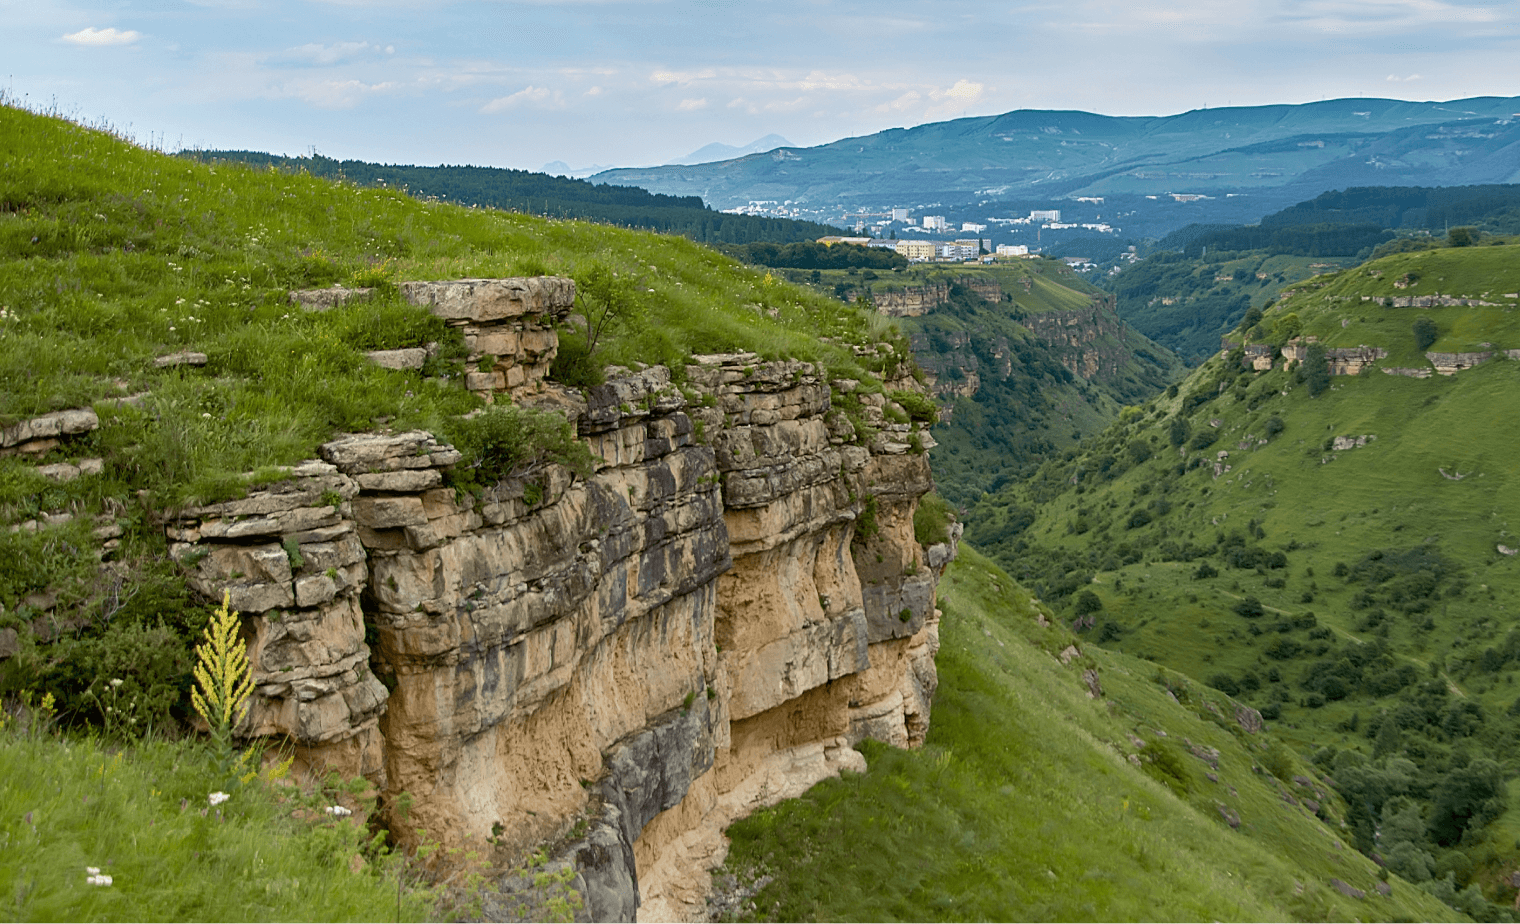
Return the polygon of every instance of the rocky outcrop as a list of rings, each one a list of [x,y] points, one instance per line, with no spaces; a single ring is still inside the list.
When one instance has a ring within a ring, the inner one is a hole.
[[[949,301],[952,284],[964,286],[982,299],[994,303],[1000,302],[1003,297],[1001,285],[995,280],[977,276],[958,277],[953,282],[934,282],[916,286],[899,287],[893,286],[872,292],[872,298],[877,310],[882,314],[895,317],[911,317],[920,316]]]
[[[50,413],[0,429],[0,456],[18,454],[41,455],[59,446],[64,439],[93,431],[99,427],[99,419],[95,411],[89,408],[77,408]]]
[[[1032,313],[1022,321],[1033,333],[1057,349],[1061,356],[1061,361],[1072,374],[1088,380],[1104,380],[1120,376],[1132,355],[1124,342],[1126,323],[1116,314],[1113,295],[1095,294],[1089,307],[1078,310]]]
[[[554,326],[568,315],[575,302],[574,281],[559,277],[403,282],[399,286],[403,298],[415,305],[424,306],[462,331],[467,351],[466,387],[490,401],[498,392],[517,395],[536,390],[545,379],[557,353],[558,341]]]
[[[607,383],[577,396],[540,385],[540,399],[567,414],[601,463],[589,479],[555,467],[475,493],[456,491],[446,479],[459,454],[424,432],[350,435],[323,445],[321,456],[240,500],[174,511],[165,530],[192,586],[243,611],[257,689],[241,733],[292,738],[303,761],[370,778],[394,813],[407,805],[403,838],[419,828],[449,843],[497,841],[517,850],[562,837],[553,862],[571,868],[589,918],[680,917],[700,915],[708,868],[721,860],[727,823],[863,761],[851,745],[868,736],[906,747],[923,742],[936,682],[936,580],[954,553],[954,541],[925,550],[913,537],[917,499],[932,487],[925,448],[933,442],[882,394],[851,394],[848,415],[820,366],[739,355],[700,357],[677,378],[664,367],[612,371]],[[408,296],[465,325],[470,349],[524,371],[519,396],[528,394],[555,345],[521,346],[543,321],[574,302],[569,280],[472,281],[410,285]],[[518,335],[516,352],[505,348],[498,321]]]
[[[1424,355],[1431,361],[1436,373],[1446,376],[1453,375],[1460,371],[1472,368],[1490,360],[1495,355],[1493,351],[1482,351],[1480,352],[1459,352],[1455,353],[1437,352],[1428,352]]]

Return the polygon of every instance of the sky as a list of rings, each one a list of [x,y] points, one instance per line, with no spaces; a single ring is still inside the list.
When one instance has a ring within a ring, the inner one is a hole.
[[[1168,115],[1206,107],[1277,104],[1359,96],[1417,100],[1520,95],[1520,4],[1510,0],[1019,0],[947,3],[930,0],[538,0],[0,0],[0,89],[13,101],[126,131],[142,142],[165,148],[243,149],[411,164],[472,164],[540,170],[547,164],[641,166],[671,162],[713,141],[739,146],[774,132],[802,147],[927,122],[1025,109],[1078,109],[1110,115]]]

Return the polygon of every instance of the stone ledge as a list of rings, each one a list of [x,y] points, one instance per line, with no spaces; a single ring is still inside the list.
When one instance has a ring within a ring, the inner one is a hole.
[[[484,322],[497,321],[532,314],[549,314],[559,317],[568,314],[575,301],[575,285],[573,280],[563,277],[514,277],[494,279],[475,278],[441,281],[410,281],[400,283],[401,295],[412,304],[429,308],[436,316],[449,320]]]
[[[345,288],[336,285],[330,288],[292,291],[289,295],[289,301],[300,306],[309,311],[324,311],[347,304],[353,301],[363,301],[373,297],[374,289],[370,287]]]

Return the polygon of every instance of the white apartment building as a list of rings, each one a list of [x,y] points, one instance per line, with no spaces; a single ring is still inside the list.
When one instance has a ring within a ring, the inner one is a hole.
[[[1031,221],[1042,221],[1059,222],[1061,219],[1061,210],[1034,210],[1030,212],[1029,217]]]
[[[1026,256],[1030,253],[1027,245],[1013,245],[1003,244],[997,246],[995,253],[999,256]]]
[[[904,222],[908,221],[910,211],[906,208],[897,208],[895,207],[891,209],[891,221],[898,222]]]
[[[945,230],[947,226],[945,216],[923,216],[921,224],[927,230]]]
[[[982,223],[964,222],[959,229],[963,232],[979,233],[987,229],[987,225]]]

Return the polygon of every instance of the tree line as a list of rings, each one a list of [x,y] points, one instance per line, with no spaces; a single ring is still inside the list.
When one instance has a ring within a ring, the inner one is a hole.
[[[181,156],[202,161],[237,161],[260,167],[297,172],[369,186],[398,188],[414,196],[554,218],[585,220],[684,236],[701,243],[747,244],[754,242],[791,243],[839,233],[839,228],[814,222],[721,213],[708,208],[700,197],[657,194],[637,187],[619,186],[506,168],[442,165],[435,167],[379,164],[355,160],[338,160],[319,155],[288,157],[249,151],[185,151]]]

